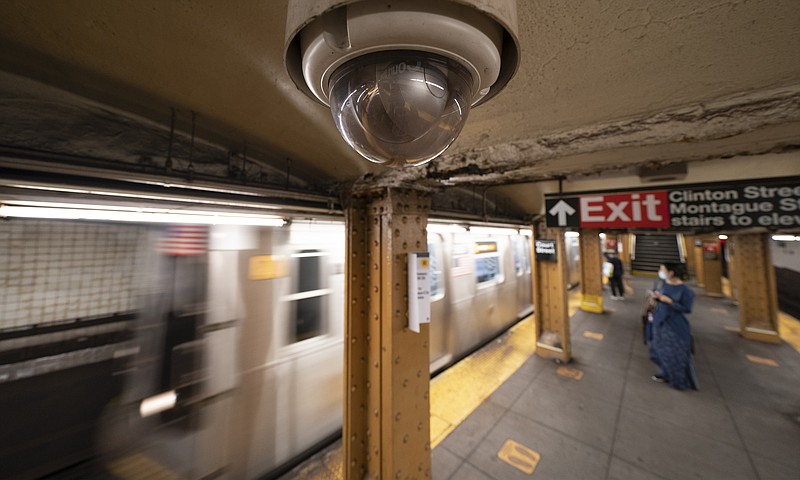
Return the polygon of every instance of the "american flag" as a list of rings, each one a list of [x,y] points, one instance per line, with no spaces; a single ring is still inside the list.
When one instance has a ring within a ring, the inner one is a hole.
[[[181,256],[198,256],[206,254],[208,249],[209,233],[209,227],[204,225],[170,225],[165,231],[159,242],[159,252],[166,255]]]

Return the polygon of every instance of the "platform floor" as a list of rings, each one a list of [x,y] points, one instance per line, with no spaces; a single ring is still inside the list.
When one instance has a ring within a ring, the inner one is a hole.
[[[499,386],[483,396],[452,428],[432,432],[434,443],[432,462],[434,480],[593,479],[755,479],[759,480],[800,479],[800,345],[771,345],[742,339],[737,333],[738,311],[728,298],[709,298],[690,283],[698,294],[691,318],[696,347],[695,363],[700,383],[700,391],[678,391],[650,379],[655,370],[643,341],[639,313],[642,298],[652,279],[632,278],[635,294],[624,300],[611,300],[605,291],[606,313],[601,315],[577,311],[571,317],[573,362],[565,366],[534,356],[527,356]],[[336,444],[283,478],[340,478],[340,456]],[[507,335],[527,332],[524,321]],[[515,342],[505,336],[496,342],[502,347]],[[432,416],[434,409],[437,377],[432,383]],[[792,329],[796,320],[784,318]],[[493,354],[476,353],[490,359]]]

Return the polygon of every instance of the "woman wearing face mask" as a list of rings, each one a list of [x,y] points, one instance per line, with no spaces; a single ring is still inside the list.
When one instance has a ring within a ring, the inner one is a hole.
[[[664,282],[662,289],[651,292],[651,298],[655,305],[653,313],[653,336],[651,344],[651,358],[658,366],[658,372],[651,379],[661,382],[669,382],[672,387],[681,390],[689,388],[697,390],[698,384],[692,358],[692,341],[691,328],[685,315],[691,312],[695,293],[681,281],[686,271],[682,263],[668,263],[660,265],[659,276]]]

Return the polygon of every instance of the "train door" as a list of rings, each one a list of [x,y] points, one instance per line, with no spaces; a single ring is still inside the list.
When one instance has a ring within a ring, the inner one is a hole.
[[[110,455],[108,464],[113,472],[130,470],[133,475],[142,475],[143,461],[158,471],[171,472],[191,478],[200,476],[195,445],[202,434],[201,407],[202,383],[206,374],[202,362],[203,348],[202,329],[205,322],[207,303],[208,228],[204,226],[171,225],[153,235],[146,261],[137,266],[145,272],[144,284],[136,326],[137,356],[126,371],[125,392],[120,403],[106,413],[99,443]]]
[[[520,318],[532,313],[532,295],[531,272],[531,256],[530,241],[528,237],[520,235],[513,238],[514,250],[514,260],[516,279],[517,316]]]
[[[430,371],[433,372],[449,363],[452,359],[446,343],[447,338],[446,333],[448,327],[447,296],[444,271],[444,257],[442,236],[432,233],[428,238],[428,251],[430,255],[431,319],[429,345]]]

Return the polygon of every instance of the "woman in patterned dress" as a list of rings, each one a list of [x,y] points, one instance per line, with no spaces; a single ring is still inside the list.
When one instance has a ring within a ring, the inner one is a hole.
[[[699,387],[693,363],[691,328],[685,314],[691,313],[695,293],[683,283],[682,279],[685,274],[685,267],[679,263],[668,263],[660,265],[659,276],[664,281],[662,291],[651,291],[651,298],[655,305],[653,316],[653,339],[651,343],[651,358],[658,366],[658,371],[651,379],[661,382],[667,382],[674,388],[681,390],[690,388],[695,390]]]

